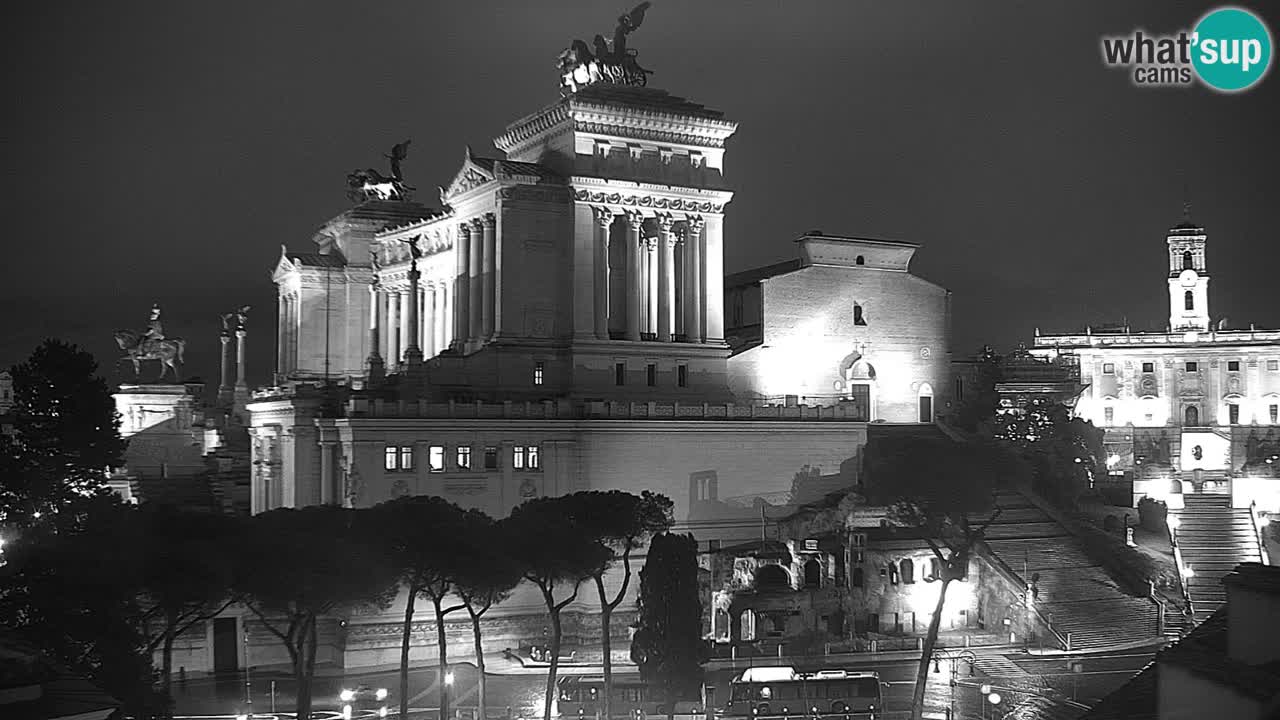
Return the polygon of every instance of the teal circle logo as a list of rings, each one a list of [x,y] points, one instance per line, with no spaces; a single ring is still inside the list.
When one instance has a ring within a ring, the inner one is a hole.
[[[1244,90],[1256,84],[1267,73],[1272,55],[1272,40],[1268,29],[1261,19],[1249,11],[1238,8],[1230,7],[1214,10],[1203,17],[1195,27],[1193,38],[1192,63],[1201,80],[1213,89],[1225,92],[1234,92]]]

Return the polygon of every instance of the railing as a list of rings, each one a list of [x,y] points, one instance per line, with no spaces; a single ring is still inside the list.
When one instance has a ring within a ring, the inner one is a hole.
[[[1258,521],[1258,517],[1256,505],[1256,500],[1252,500],[1249,509],[1251,522],[1255,533],[1255,538],[1259,547],[1261,563],[1264,565],[1269,565],[1269,555],[1265,545],[1262,531]]]
[[[429,419],[517,419],[560,420],[602,419],[641,420],[649,419],[668,420],[836,420],[850,422],[866,422],[857,408],[842,405],[828,406],[799,405],[775,406],[700,403],[616,402],[609,401],[574,404],[566,400],[492,403],[450,401],[446,403],[432,403],[425,401],[393,401],[364,398],[351,398],[346,405],[348,417],[414,418]]]
[[[1194,619],[1194,606],[1189,593],[1189,589],[1184,574],[1184,563],[1177,540],[1175,527],[1166,520],[1166,527],[1173,551],[1183,598],[1186,603],[1187,611]],[[1175,514],[1170,517],[1178,518],[1177,523],[1181,520]]]

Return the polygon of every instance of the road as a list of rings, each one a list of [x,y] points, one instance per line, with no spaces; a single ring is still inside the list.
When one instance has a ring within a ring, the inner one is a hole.
[[[1071,657],[1039,657],[1016,653],[1005,655],[982,654],[972,675],[966,661],[957,662],[956,684],[950,684],[950,662],[942,661],[930,670],[925,707],[941,718],[954,700],[955,718],[987,718],[994,720],[1063,720],[1080,715],[1079,703],[1088,706],[1120,686],[1151,660],[1153,651],[1130,651]],[[230,680],[199,679],[173,684],[179,715],[226,718],[243,711],[245,695],[244,675]],[[492,675],[488,676],[489,715],[523,717],[540,715],[546,675]],[[890,686],[886,691],[886,718],[905,718],[910,705],[917,665],[915,661],[842,662],[837,665],[852,670],[875,670]],[[337,695],[343,687],[360,684],[391,689],[388,705],[393,713],[398,709],[398,672],[390,671],[340,678],[316,678],[313,705],[317,711],[335,711],[342,707]],[[293,680],[287,676],[254,672],[251,681],[254,714],[291,710],[293,705]],[[437,670],[432,667],[410,671],[410,706],[429,719],[437,713],[440,686]],[[452,706],[472,708],[476,705],[477,673],[472,665],[460,664],[453,667]],[[708,672],[706,682],[715,688],[717,706],[722,706],[734,669]],[[981,690],[985,684],[1001,697],[999,705],[991,705]],[[818,660],[805,670],[836,665]],[[271,690],[274,681],[275,699],[273,707]]]

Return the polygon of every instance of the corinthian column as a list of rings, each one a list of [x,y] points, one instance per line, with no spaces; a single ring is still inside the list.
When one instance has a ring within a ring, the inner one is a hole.
[[[420,284],[420,272],[417,268],[416,259],[411,257],[409,275],[409,287],[403,296],[407,311],[404,323],[406,337],[405,342],[405,360],[409,365],[420,364],[423,358],[419,342],[420,324],[419,305],[421,301]]]
[[[656,336],[658,329],[658,292],[659,288],[658,271],[658,239],[654,237],[645,238],[644,245],[646,256],[646,328],[645,332],[651,336]]]
[[[468,301],[469,307],[468,316],[470,320],[466,333],[468,340],[472,342],[478,342],[483,330],[483,283],[482,274],[483,252],[483,224],[480,219],[471,221],[471,233],[470,252],[468,265],[469,293]]]
[[[723,343],[724,339],[723,246],[722,238],[723,216],[712,216],[707,218],[703,233],[705,293],[705,322],[704,331],[707,343]]]
[[[398,293],[393,290],[387,290],[387,345],[388,349],[387,358],[392,367],[396,366],[401,350],[399,327],[399,310]]]
[[[464,223],[457,226],[457,240],[455,244],[456,270],[456,279],[451,299],[453,303],[454,319],[452,338],[452,346],[460,352],[464,351],[469,332],[470,322],[470,305],[468,300],[470,296],[470,276],[469,272],[472,237],[470,225]]]
[[[704,245],[702,237],[703,221],[700,216],[689,216],[686,223],[687,229],[685,245],[686,261],[689,268],[689,282],[690,292],[685,304],[686,318],[686,334],[689,342],[701,344],[704,340],[704,331],[703,310],[706,287],[703,276],[705,266],[703,249]]]
[[[287,329],[288,325],[287,302],[284,294],[278,295],[278,349],[277,374],[283,376],[287,371],[286,361],[287,351]]]
[[[594,285],[595,295],[595,332],[597,339],[609,340],[609,311],[610,301],[609,274],[609,252],[610,230],[615,218],[614,213],[606,208],[595,207],[593,210],[596,223],[595,262],[595,281]]]
[[[241,326],[236,329],[237,346],[236,357],[236,376],[235,389],[238,393],[243,392],[247,392],[247,384],[245,376],[247,331],[245,327]]]
[[[218,391],[218,400],[220,405],[227,406],[231,405],[232,395],[230,372],[229,343],[231,339],[229,333],[224,329],[220,336],[221,348],[222,352],[221,357],[221,372],[220,383]]]
[[[434,282],[429,282],[422,288],[423,327],[422,344],[425,357],[432,357],[437,353],[436,344],[435,322],[437,318],[434,303],[435,292],[434,287]]]
[[[383,359],[380,352],[379,318],[380,314],[381,294],[378,289],[378,282],[376,276],[369,289],[370,293],[370,323],[369,340],[370,352],[367,360],[369,382],[375,383],[381,380],[385,371]]]
[[[494,214],[486,213],[481,220],[483,239],[482,278],[482,316],[481,335],[483,340],[487,340],[493,336],[495,327],[496,251],[496,218]]]
[[[669,215],[661,215],[658,219],[661,232],[658,241],[658,317],[657,328],[658,340],[662,342],[671,342],[674,322],[674,250],[675,246],[674,219]]]
[[[627,340],[640,341],[640,322],[642,303],[641,283],[643,278],[641,271],[640,233],[644,218],[637,213],[627,213],[627,239],[626,243],[627,255],[627,283],[628,291],[627,314]]]

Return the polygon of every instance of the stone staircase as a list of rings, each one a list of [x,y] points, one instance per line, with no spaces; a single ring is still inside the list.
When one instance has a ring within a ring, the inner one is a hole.
[[[1226,595],[1221,579],[1242,562],[1262,562],[1258,540],[1248,508],[1231,508],[1231,496],[1220,494],[1187,494],[1183,496],[1184,509],[1169,514],[1179,520],[1175,533],[1183,564],[1192,570],[1189,578],[1180,567],[1194,613],[1194,620],[1197,625],[1210,616],[1225,603]]]
[[[1127,594],[1099,563],[1087,555],[1081,542],[1064,527],[1020,493],[1007,492],[999,494],[997,501],[1002,510],[1001,516],[988,528],[986,545],[1012,571],[1035,588],[1037,609],[1065,639],[1070,633],[1071,649],[1087,649],[1156,638],[1159,634],[1159,609],[1152,601]]]

